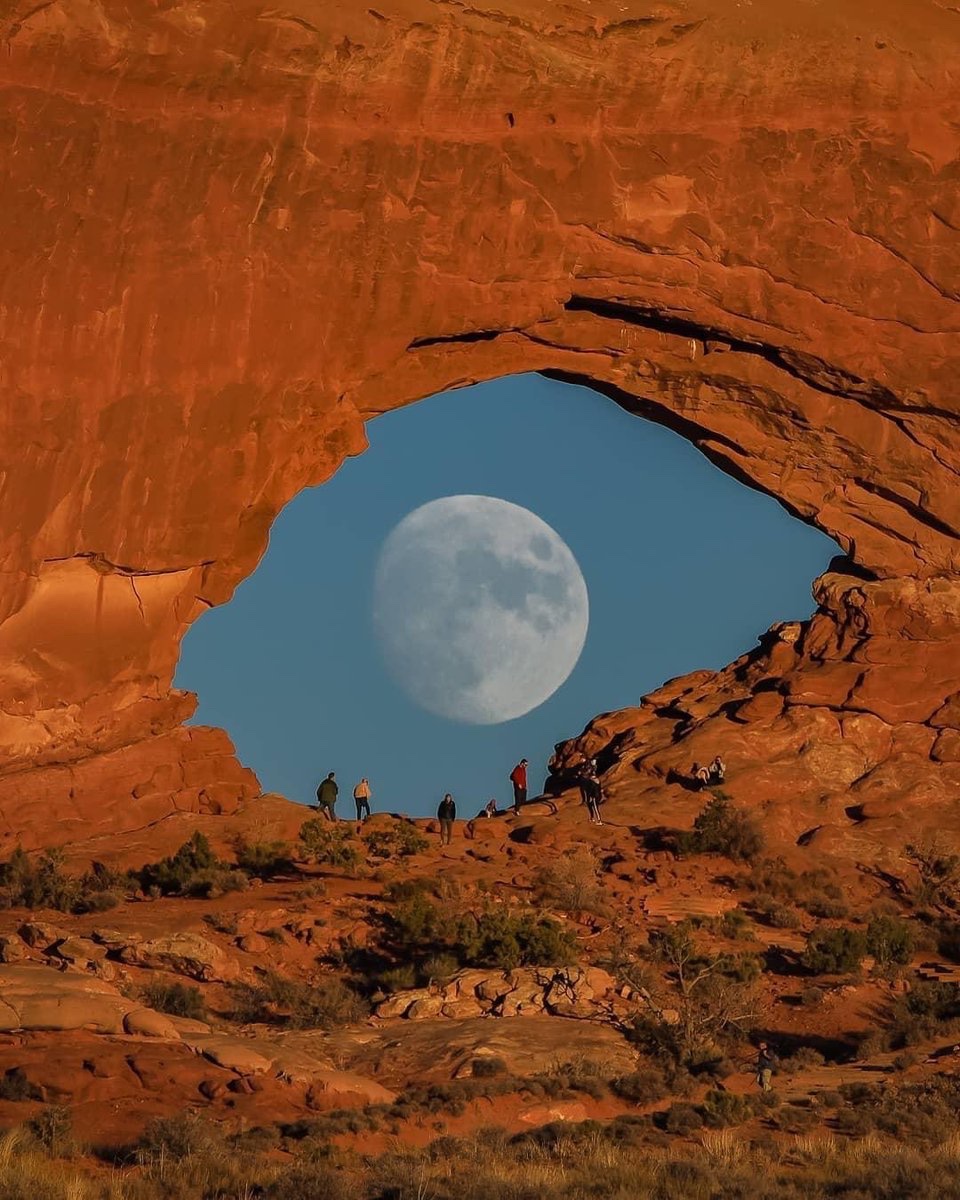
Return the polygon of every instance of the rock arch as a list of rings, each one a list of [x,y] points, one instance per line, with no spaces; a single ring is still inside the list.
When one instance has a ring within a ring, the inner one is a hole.
[[[585,381],[690,438],[717,463],[839,539],[852,565],[820,587],[821,613],[799,654],[831,711],[876,711],[894,691],[913,697],[899,716],[925,729],[939,710],[941,759],[957,760],[958,654],[960,289],[960,169],[955,136],[960,100],[950,69],[960,42],[960,20],[934,0],[899,0],[878,17],[856,2],[775,12],[709,0],[641,6],[627,17],[606,1],[559,10],[548,0],[507,0],[490,11],[441,0],[392,0],[375,8],[300,0],[282,11],[255,3],[105,0],[93,7],[64,2],[15,8],[2,33],[0,155],[5,243],[0,249],[0,809],[12,833],[50,825],[49,809],[70,796],[68,835],[114,819],[147,824],[175,807],[221,809],[259,790],[220,733],[182,728],[193,700],[170,690],[181,635],[204,606],[223,602],[260,559],[272,520],[286,501],[364,448],[364,421],[434,391],[524,369]]]

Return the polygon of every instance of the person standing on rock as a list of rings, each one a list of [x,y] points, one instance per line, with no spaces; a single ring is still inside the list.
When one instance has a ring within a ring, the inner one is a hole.
[[[453,824],[456,818],[456,806],[451,793],[446,793],[438,808],[437,815],[440,825],[441,845],[450,845],[452,840]]]
[[[354,798],[356,807],[357,821],[360,822],[371,816],[370,807],[371,788],[367,779],[364,776],[354,789]]]
[[[519,812],[522,805],[526,802],[527,794],[527,768],[528,760],[523,757],[514,768],[509,777],[513,786],[514,798],[514,812]]]
[[[598,806],[602,801],[602,791],[594,760],[588,760],[580,771],[579,782],[582,802],[587,806],[591,824],[603,825]]]
[[[335,773],[331,771],[328,775],[320,784],[317,791],[318,808],[329,821],[335,822],[337,819],[335,811],[335,806],[339,790],[335,778]]]

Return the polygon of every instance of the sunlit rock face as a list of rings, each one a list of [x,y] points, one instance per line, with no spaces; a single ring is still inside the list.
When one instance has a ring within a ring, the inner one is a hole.
[[[948,605],[934,637],[916,588],[951,587],[960,561],[959,400],[960,165],[956,147],[958,17],[945,6],[901,0],[878,13],[856,0],[818,6],[695,0],[654,5],[505,0],[490,11],[427,0],[385,0],[373,8],[334,0],[297,0],[290,6],[105,0],[96,7],[22,4],[9,12],[0,56],[3,242],[0,248],[0,771],[0,813],[45,841],[63,836],[48,808],[67,803],[76,822],[143,826],[141,807],[216,810],[258,790],[218,736],[180,728],[193,702],[170,688],[182,633],[205,606],[223,602],[257,564],[275,513],[303,486],[321,482],[363,445],[366,419],[446,387],[520,370],[543,370],[596,385],[635,412],[678,429],[720,465],[835,536],[861,572],[880,580],[856,640],[799,640],[786,700],[819,686],[832,713],[866,713],[910,737],[921,775],[957,757],[957,627]],[[856,629],[860,579],[824,598],[824,621]],[[936,698],[936,740],[909,733]]]

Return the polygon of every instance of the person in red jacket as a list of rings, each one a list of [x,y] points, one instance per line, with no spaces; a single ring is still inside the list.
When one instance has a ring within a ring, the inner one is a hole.
[[[519,812],[521,805],[526,802],[527,794],[527,759],[523,757],[514,768],[509,777],[513,786],[514,796],[514,811]]]

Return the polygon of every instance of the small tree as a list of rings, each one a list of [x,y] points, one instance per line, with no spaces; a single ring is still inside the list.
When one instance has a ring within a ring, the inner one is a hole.
[[[937,905],[955,906],[957,881],[960,877],[960,855],[949,850],[938,836],[929,840],[908,845],[905,852],[906,856],[916,869],[918,878],[913,890],[913,900],[919,906]]]
[[[651,948],[656,959],[667,968],[666,986],[640,990],[647,1011],[636,1018],[630,1037],[653,1051],[665,1052],[680,1065],[693,1067],[720,1057],[718,1043],[723,1038],[742,1038],[748,1031],[758,1011],[754,984],[762,969],[755,955],[708,954],[697,944],[691,922],[685,921],[651,935]]]
[[[749,814],[734,810],[726,793],[717,790],[694,821],[693,831],[679,836],[679,848],[688,853],[714,853],[721,854],[735,861],[752,862],[761,854],[764,844],[763,834]]]
[[[803,965],[814,974],[857,974],[867,950],[866,939],[863,933],[845,927],[818,928],[809,934],[806,948],[802,957]]]
[[[906,965],[910,960],[914,945],[913,931],[909,924],[890,915],[878,914],[870,920],[866,933],[866,949],[874,958],[878,968],[885,969]]]

